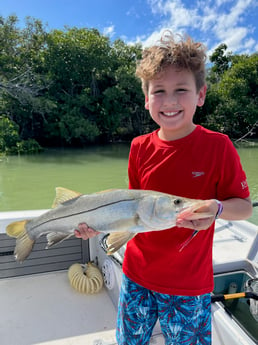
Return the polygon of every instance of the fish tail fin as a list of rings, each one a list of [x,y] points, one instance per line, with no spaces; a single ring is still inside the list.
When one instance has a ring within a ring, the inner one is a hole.
[[[24,232],[25,228],[26,223],[27,225],[28,220],[20,220],[22,221],[18,221],[10,223],[6,228],[6,233],[9,237],[13,237],[16,238],[21,235]]]
[[[26,230],[26,225],[28,221],[29,220],[24,220],[20,221],[17,221],[9,224],[6,228],[6,234],[11,237],[15,237],[16,239],[16,245],[14,253],[16,261],[17,261],[21,262],[25,260],[30,253],[34,245],[35,241],[30,239]]]
[[[137,234],[128,231],[124,231],[122,232],[117,232],[111,233],[107,238],[107,242],[106,240],[107,246],[107,255],[111,255],[117,251],[118,250],[131,239]]]

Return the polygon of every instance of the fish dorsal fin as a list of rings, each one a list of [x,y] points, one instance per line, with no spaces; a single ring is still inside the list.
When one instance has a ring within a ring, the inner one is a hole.
[[[64,202],[75,198],[83,194],[75,191],[74,191],[61,187],[56,187],[56,196],[54,201],[52,205],[52,208],[54,208],[58,206],[60,204]]]

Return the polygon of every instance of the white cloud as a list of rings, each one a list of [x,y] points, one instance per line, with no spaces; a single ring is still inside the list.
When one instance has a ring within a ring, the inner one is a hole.
[[[181,29],[189,26],[193,26],[197,25],[196,21],[198,20],[198,13],[196,8],[190,9],[185,7],[181,0],[148,0],[152,8],[152,12],[155,14],[160,14],[168,17],[164,22],[164,26],[169,26],[172,30],[177,31]]]
[[[254,47],[256,43],[254,39],[252,38],[251,38],[245,42],[244,47],[245,48],[247,48],[248,49],[253,47],[253,45]]]
[[[255,10],[257,5],[255,0],[199,0],[193,4],[192,0],[147,0],[151,8],[152,12],[156,17],[160,17],[159,23],[153,32],[143,43],[143,45],[148,45],[159,39],[163,31],[168,28],[173,31],[180,34],[185,33],[192,35],[194,39],[202,40],[205,43],[211,44],[215,47],[222,43],[226,43],[230,51],[239,53],[249,50],[249,52],[254,52],[257,45],[257,40],[251,39],[251,35],[254,30],[253,26],[248,22],[248,11]]]
[[[143,45],[143,47],[150,46],[154,44],[159,40],[160,40],[160,39],[162,35],[162,33],[165,29],[166,28],[162,28],[161,30],[154,31],[151,35],[143,40],[141,40],[141,41]]]
[[[161,38],[162,34],[165,30],[170,30],[178,34],[182,35],[187,32],[184,30],[188,27],[193,27],[197,26],[198,18],[198,14],[196,9],[187,9],[184,5],[181,0],[147,0],[151,7],[152,13],[163,18],[158,26],[155,31],[151,32],[153,33],[143,41],[143,46],[148,46],[153,44]]]
[[[224,36],[223,42],[227,45],[229,50],[233,50],[231,49],[232,47],[235,51],[238,48],[242,49],[241,48],[242,43],[247,34],[247,30],[246,29],[242,27],[239,27],[237,28],[228,29],[227,31],[227,35],[226,37]]]
[[[233,27],[237,27],[242,20],[241,21],[242,16],[245,12],[245,11],[250,4],[252,0],[238,0],[237,4],[231,8],[229,12],[228,13],[224,13],[218,14],[218,18],[217,22],[220,29],[229,30]]]
[[[248,39],[248,40],[244,42],[244,44],[242,48],[242,53],[247,54],[248,54],[253,51],[256,51],[257,53],[258,44],[256,44],[255,40],[252,38]]]
[[[114,25],[110,25],[110,26],[104,28],[103,31],[103,35],[108,36],[111,38],[112,37],[115,35],[115,29]]]
[[[212,30],[214,24],[218,18],[218,15],[214,9],[209,6],[209,4],[203,4],[202,11],[202,15],[200,19],[200,30],[203,32],[207,32],[210,30]]]
[[[238,0],[236,4],[226,13],[219,15],[218,19],[215,23],[213,32],[218,41],[226,43],[230,51],[241,51],[245,44],[245,40],[248,40],[248,35],[252,30],[250,26],[244,26],[243,21],[243,16],[248,8],[251,4],[253,0]],[[253,48],[250,45],[249,48]]]

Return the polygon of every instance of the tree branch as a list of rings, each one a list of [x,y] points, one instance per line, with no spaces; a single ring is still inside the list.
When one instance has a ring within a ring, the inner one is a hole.
[[[258,121],[256,121],[249,131],[241,137],[233,142],[237,143],[244,140],[246,137],[251,136],[254,134],[254,130],[258,125]]]

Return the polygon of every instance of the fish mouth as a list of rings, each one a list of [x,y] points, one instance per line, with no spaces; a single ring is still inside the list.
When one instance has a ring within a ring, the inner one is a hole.
[[[183,207],[179,213],[179,217],[180,219],[184,219],[191,220],[208,218],[213,217],[213,214],[206,212],[196,212],[201,208],[202,204],[203,203],[200,203],[196,205],[191,205]]]

